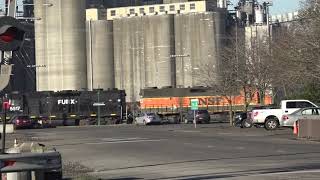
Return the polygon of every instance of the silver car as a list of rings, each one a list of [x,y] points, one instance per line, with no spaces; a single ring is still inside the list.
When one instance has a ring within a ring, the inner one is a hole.
[[[293,127],[294,123],[300,119],[319,119],[320,121],[320,108],[316,107],[312,107],[308,108],[303,108],[296,111],[288,115],[283,115],[281,120],[280,122],[280,126],[287,127]]]
[[[142,113],[138,115],[139,116],[135,118],[135,124],[141,124],[145,125],[152,124],[160,124],[161,122],[161,118],[155,113]]]

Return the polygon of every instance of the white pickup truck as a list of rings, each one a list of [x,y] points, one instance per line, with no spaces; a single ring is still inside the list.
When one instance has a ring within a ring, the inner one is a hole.
[[[252,111],[251,115],[252,123],[255,124],[263,124],[266,129],[269,130],[273,130],[279,127],[282,116],[286,114],[290,114],[293,112],[302,108],[309,107],[318,107],[318,106],[311,102],[307,100],[282,100],[280,104],[280,109],[271,109],[273,108],[267,109],[257,109]]]

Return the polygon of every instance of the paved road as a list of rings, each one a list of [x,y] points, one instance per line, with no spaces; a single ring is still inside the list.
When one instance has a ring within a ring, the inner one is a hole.
[[[190,125],[142,126],[134,126],[130,125],[95,127],[71,127],[37,130],[23,130],[18,132],[19,134],[55,147],[62,153],[65,162],[76,162],[90,168],[90,174],[104,179],[182,179],[186,180],[197,179],[230,179],[234,180],[279,179],[320,179],[320,143],[297,140],[288,129],[269,132],[259,128],[244,129],[228,127],[224,124],[200,125],[196,130]]]

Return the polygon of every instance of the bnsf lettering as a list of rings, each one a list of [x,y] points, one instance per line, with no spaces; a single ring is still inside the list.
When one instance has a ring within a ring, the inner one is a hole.
[[[207,99],[208,98],[201,98],[197,99],[199,100],[199,105],[206,105]]]
[[[208,98],[198,98],[199,100],[199,105],[215,105],[219,104],[222,100],[222,98],[220,97],[210,97]]]
[[[208,98],[208,105],[215,105],[220,104],[220,103],[223,99],[220,97],[210,97],[212,98]]]
[[[66,105],[70,104],[74,104],[78,103],[74,100],[76,99],[62,99],[58,100],[58,106],[59,104]]]

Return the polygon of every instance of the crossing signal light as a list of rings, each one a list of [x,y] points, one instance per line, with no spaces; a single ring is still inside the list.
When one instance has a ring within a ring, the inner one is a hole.
[[[11,105],[9,101],[4,101],[3,103],[3,107],[2,108],[6,110],[9,110]]]
[[[25,34],[26,33],[25,26],[16,19],[12,17],[8,16],[2,16],[4,17],[0,17],[0,50],[3,51],[13,51],[18,50],[21,46],[24,40]]]

